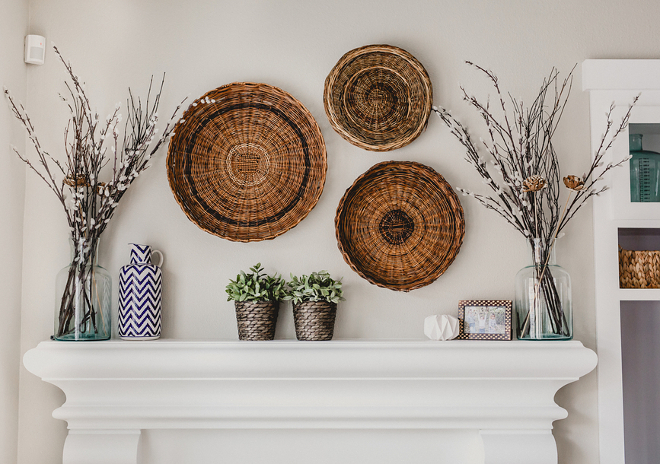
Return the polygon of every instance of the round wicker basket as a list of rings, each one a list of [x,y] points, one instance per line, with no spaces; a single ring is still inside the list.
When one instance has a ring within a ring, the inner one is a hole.
[[[417,138],[426,127],[432,106],[432,86],[427,72],[420,62],[407,51],[388,45],[370,45],[349,51],[338,62],[326,78],[324,90],[324,103],[326,114],[333,128],[345,139],[356,146],[372,151],[389,151],[405,146]]]
[[[274,238],[297,225],[317,203],[323,189],[327,167],[325,146],[321,132],[315,120],[300,102],[282,90],[265,84],[233,83],[210,91],[193,103],[184,114],[170,142],[167,159],[168,179],[176,200],[190,220],[209,233],[234,241],[249,242]]]
[[[390,161],[375,165],[356,180],[344,195],[338,207],[335,220],[335,229],[339,248],[345,260],[355,272],[373,284],[394,290],[407,291],[419,288],[431,283],[444,273],[458,253],[463,240],[465,227],[462,207],[458,198],[444,178],[431,168],[420,163]]]

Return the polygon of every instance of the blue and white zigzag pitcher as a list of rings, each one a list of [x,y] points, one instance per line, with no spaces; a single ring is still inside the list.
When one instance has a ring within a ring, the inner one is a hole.
[[[149,245],[131,244],[130,263],[120,269],[119,282],[119,337],[128,340],[151,340],[159,338],[161,333],[162,285],[162,271],[163,255],[160,251],[151,249]],[[151,263],[152,254],[160,254],[160,262],[156,265]]]

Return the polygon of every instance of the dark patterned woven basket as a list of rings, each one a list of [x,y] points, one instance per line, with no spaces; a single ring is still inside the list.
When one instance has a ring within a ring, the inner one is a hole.
[[[333,128],[345,139],[356,146],[373,151],[389,151],[405,146],[417,138],[426,127],[432,106],[432,86],[427,72],[420,62],[407,51],[388,45],[371,45],[349,51],[338,62],[326,78],[324,90],[324,103],[326,114]]]
[[[168,179],[176,200],[190,220],[209,233],[234,241],[249,242],[274,238],[297,225],[317,203],[323,189],[327,167],[325,146],[321,132],[315,120],[300,102],[284,91],[266,84],[234,83],[210,91],[192,104],[185,113],[170,142],[167,159]]]
[[[241,302],[235,301],[235,306],[238,330],[240,340],[254,341],[273,340],[275,335],[276,324],[279,310],[279,302],[265,301],[267,302],[255,301],[249,301]]]
[[[420,163],[390,161],[375,165],[356,180],[344,195],[338,207],[335,220],[336,235],[339,248],[346,262],[361,276],[373,284],[394,290],[407,291],[419,288],[431,283],[444,273],[458,253],[463,240],[465,227],[462,207],[457,196],[443,177],[431,168]]]
[[[331,340],[333,336],[336,316],[337,304],[324,301],[301,301],[303,302],[293,304],[293,312],[297,339],[303,341],[318,341]]]

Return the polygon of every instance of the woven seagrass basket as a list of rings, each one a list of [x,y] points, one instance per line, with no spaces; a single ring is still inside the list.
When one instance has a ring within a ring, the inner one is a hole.
[[[356,180],[344,195],[338,207],[335,220],[335,230],[339,248],[345,260],[356,273],[375,285],[400,291],[410,291],[430,284],[446,271],[457,255],[463,240],[465,229],[463,210],[457,195],[441,175],[431,168],[420,163],[390,161],[375,165]]]
[[[207,232],[232,241],[249,242],[275,238],[298,224],[316,204],[323,190],[327,168],[325,144],[320,129],[313,117],[299,101],[282,90],[266,84],[250,83],[233,83],[210,91],[191,104],[182,117],[169,144],[167,160],[167,171],[169,183],[176,200],[190,220]]]
[[[370,45],[349,51],[339,60],[326,79],[324,89],[324,103],[325,111],[331,125],[344,139],[357,146],[370,151],[388,151],[402,147],[410,143],[421,134],[426,127],[432,106],[432,85],[426,70],[416,58],[405,50],[389,45]]]
[[[239,336],[239,340],[253,341],[274,340],[275,332],[279,309],[279,302],[275,301],[245,301],[243,302],[235,301],[235,306]]]
[[[303,341],[318,341],[331,340],[333,336],[336,316],[337,304],[325,301],[301,301],[303,302],[293,304],[293,312],[297,339]]]
[[[619,266],[620,288],[660,288],[660,251],[632,251],[619,248]]]

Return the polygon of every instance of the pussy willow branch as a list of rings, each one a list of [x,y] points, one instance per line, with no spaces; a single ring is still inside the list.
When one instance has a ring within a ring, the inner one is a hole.
[[[478,150],[466,128],[446,110],[439,108],[433,109],[466,149],[466,160],[473,165],[488,186],[496,193],[492,196],[477,195],[464,189],[458,189],[463,193],[474,197],[488,208],[496,211],[528,239],[537,236],[548,236],[555,228],[559,215],[556,204],[559,193],[559,168],[556,155],[550,139],[557,125],[571,87],[571,75],[560,86],[556,85],[558,72],[554,69],[542,85],[537,97],[529,108],[509,96],[513,109],[511,118],[507,114],[507,105],[496,76],[483,68],[473,65],[479,70],[485,73],[495,89],[500,110],[503,114],[503,122],[499,122],[488,101],[483,105],[476,97],[470,95],[462,88],[464,99],[477,110],[486,125],[489,141],[480,140],[480,145],[490,156],[492,165],[501,178],[501,182],[496,181],[489,171],[486,162],[480,155]],[[534,195],[523,191],[523,180],[534,174],[541,175],[554,181],[543,193]],[[545,105],[548,91],[554,85],[555,94],[549,112]]]
[[[145,105],[139,97],[135,98],[130,88],[127,103],[127,116],[122,147],[118,146],[118,126],[122,119],[118,106],[103,122],[97,113],[92,111],[90,101],[85,92],[84,85],[57,48],[53,47],[56,54],[66,69],[69,81],[65,82],[68,94],[59,96],[69,107],[70,118],[64,132],[65,142],[65,160],[63,164],[42,149],[31,120],[22,104],[16,103],[8,90],[4,89],[12,113],[22,123],[37,154],[36,164],[13,148],[17,154],[54,192],[64,209],[74,242],[94,239],[101,235],[113,215],[118,202],[132,183],[149,165],[148,161],[168,138],[174,128],[176,116],[184,102],[177,106],[161,135],[157,137],[158,108],[164,82],[164,76],[154,99],[151,98],[153,78],[150,83]],[[108,144],[113,154],[111,178],[106,184],[100,181],[103,168],[109,163]],[[60,182],[55,179],[54,171],[60,172],[65,177]],[[71,196],[71,204],[66,200]]]
[[[464,147],[466,151],[465,159],[473,166],[495,195],[480,195],[458,187],[459,192],[473,197],[486,207],[495,211],[531,242],[534,237],[543,239],[545,251],[549,250],[552,240],[566,225],[588,199],[603,192],[607,187],[598,188],[597,184],[610,169],[622,165],[628,158],[609,164],[600,170],[604,154],[611,148],[614,141],[627,127],[632,107],[636,104],[638,97],[631,104],[621,122],[613,133],[614,123],[612,119],[613,105],[607,116],[607,126],[591,165],[583,177],[585,188],[574,196],[562,214],[560,210],[561,176],[558,159],[552,141],[571,92],[574,67],[563,81],[558,80],[559,72],[554,68],[543,82],[535,99],[528,107],[510,95],[506,98],[500,88],[498,78],[493,72],[467,61],[467,63],[486,75],[495,90],[498,105],[492,110],[489,98],[484,104],[461,87],[464,100],[478,112],[485,124],[489,140],[480,139],[480,145],[476,145],[467,129],[447,109],[434,107],[435,112]],[[545,188],[535,192],[523,192],[523,181],[533,175],[541,176],[546,182]],[[487,163],[481,155],[479,149],[484,150],[490,159],[490,163],[502,180],[496,180],[489,171]]]

